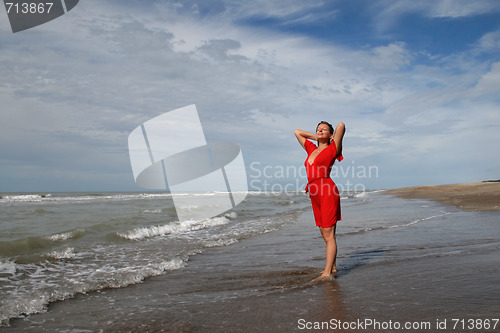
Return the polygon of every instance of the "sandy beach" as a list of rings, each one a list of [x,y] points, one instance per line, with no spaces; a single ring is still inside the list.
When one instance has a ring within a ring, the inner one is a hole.
[[[384,194],[395,195],[401,198],[410,199],[428,199],[436,201],[446,205],[452,205],[466,211],[500,211],[500,182],[483,182],[479,183],[452,184],[446,185],[435,185],[412,187],[388,190],[383,192]]]

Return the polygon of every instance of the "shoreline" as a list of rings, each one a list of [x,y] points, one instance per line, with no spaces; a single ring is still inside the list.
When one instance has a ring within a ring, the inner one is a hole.
[[[429,199],[447,205],[454,206],[465,211],[500,211],[500,182],[483,182],[481,183],[467,183],[461,184],[433,185],[410,187],[386,190],[380,193],[387,195],[394,195],[401,198],[408,199]]]

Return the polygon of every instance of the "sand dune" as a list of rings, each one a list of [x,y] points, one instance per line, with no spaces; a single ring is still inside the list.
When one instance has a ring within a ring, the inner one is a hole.
[[[447,205],[453,205],[466,211],[500,211],[500,182],[483,182],[481,183],[451,184],[449,185],[435,185],[412,187],[388,190],[382,193],[399,196],[400,198],[413,199],[417,198],[434,200]]]

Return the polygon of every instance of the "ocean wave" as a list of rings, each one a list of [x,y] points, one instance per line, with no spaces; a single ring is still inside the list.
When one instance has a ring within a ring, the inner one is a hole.
[[[353,194],[353,196],[351,197],[356,198],[363,198],[367,196],[367,192],[363,191],[363,192]]]
[[[98,269],[97,269],[90,274],[90,281],[94,282],[90,284],[92,287],[91,291],[107,288],[120,288],[135,284],[142,282],[145,278],[160,275],[167,271],[176,270],[185,267],[185,261],[180,258],[176,258],[171,260],[149,263],[143,266],[113,267],[108,266]]]
[[[29,237],[10,241],[0,241],[0,255],[8,257],[13,255],[17,255],[25,253],[29,251],[46,248],[50,246],[53,242],[45,237]]]
[[[83,294],[108,288],[119,288],[142,282],[145,278],[160,275],[167,271],[176,270],[184,267],[186,261],[179,258],[147,264],[143,266],[117,267],[106,266],[105,268],[94,270],[87,268],[80,270],[76,268],[72,274],[67,274],[65,285],[54,288],[42,278],[48,275],[57,274],[61,268],[57,263],[51,265],[47,264],[43,267],[35,265],[20,265],[10,262],[0,261],[0,278],[5,275],[14,275],[20,272],[31,276],[30,280],[25,280],[23,284],[13,288],[8,294],[2,295],[2,307],[0,307],[0,326],[7,326],[10,319],[23,317],[30,314],[46,312],[48,305],[52,302],[59,301],[73,297],[77,294]]]
[[[396,225],[390,226],[390,228],[405,227],[409,226],[422,222],[434,219],[440,217],[445,216],[451,214],[450,212],[444,212],[441,214],[435,215],[423,218],[417,219],[408,223],[399,225]]]
[[[450,212],[444,212],[441,214],[439,214],[426,217],[417,219],[407,223],[379,226],[361,228],[357,230],[344,232],[339,233],[339,235],[352,235],[366,232],[384,230],[388,229],[404,227],[408,227],[416,224],[419,223],[431,220],[451,214]]]
[[[55,243],[71,239],[75,239],[79,238],[84,235],[86,229],[77,229],[45,236],[38,236],[28,237],[10,241],[0,241],[0,255],[7,256],[17,255],[30,253],[34,250],[38,250],[46,248],[50,248]]]
[[[163,212],[165,210],[163,209],[157,209],[151,210],[148,209],[144,210],[140,213],[149,214],[158,214]]]
[[[227,217],[217,217],[201,220],[191,220],[179,222],[172,222],[164,225],[144,227],[134,229],[123,232],[118,232],[117,235],[122,238],[129,240],[138,240],[171,234],[184,233],[226,224],[230,221]]]
[[[208,241],[204,242],[204,246],[208,248],[215,247],[222,247],[231,245],[238,242],[238,240],[234,238],[224,239],[220,238],[222,239]]]
[[[1,195],[0,198],[0,202],[39,202],[45,199],[51,199],[53,195],[49,194],[17,194],[15,195]]]
[[[0,260],[0,281],[1,281],[3,276],[10,275],[14,275],[16,271],[16,265],[14,262],[2,260],[1,262]]]
[[[159,199],[170,198],[172,194],[164,192],[166,193],[88,193],[68,194],[6,194],[0,195],[0,203],[8,204],[31,203],[41,203],[48,202],[52,203],[87,202],[113,200],[134,200]]]
[[[296,203],[296,201],[292,200],[285,200],[283,201],[278,201],[277,204],[281,206],[287,206],[292,205]]]
[[[382,191],[377,190],[364,190],[362,191],[343,191],[340,193],[341,197],[342,200],[349,199],[354,199],[370,197],[369,196],[374,193],[380,192]]]
[[[238,217],[236,216],[238,216],[236,212],[233,211],[225,214],[224,215],[225,217],[230,219],[234,219]]]
[[[60,260],[61,259],[72,259],[76,257],[76,255],[74,251],[74,248],[70,247],[66,248],[52,251],[45,255],[47,258],[52,259]]]
[[[53,242],[60,241],[82,237],[85,232],[85,229],[81,229],[79,228],[77,229],[65,232],[53,234],[49,236],[45,236],[45,238]]]

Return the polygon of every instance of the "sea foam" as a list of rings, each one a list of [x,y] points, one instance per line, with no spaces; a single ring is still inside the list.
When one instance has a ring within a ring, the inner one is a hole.
[[[173,222],[163,225],[137,228],[117,233],[119,237],[130,240],[138,240],[171,234],[184,233],[221,225],[229,223],[229,219],[225,217],[216,217],[202,220],[190,220],[178,222]]]

